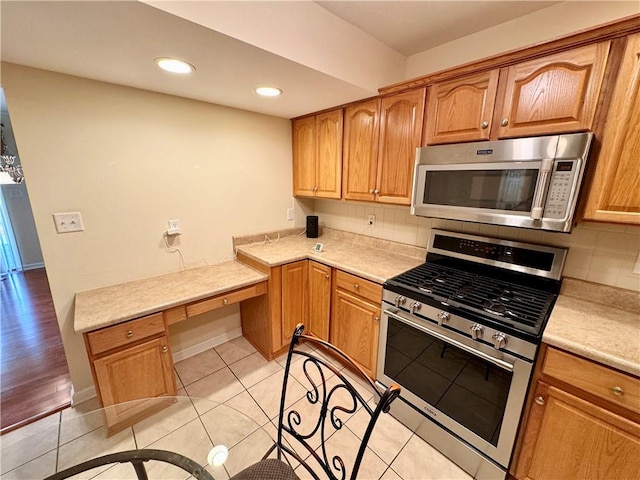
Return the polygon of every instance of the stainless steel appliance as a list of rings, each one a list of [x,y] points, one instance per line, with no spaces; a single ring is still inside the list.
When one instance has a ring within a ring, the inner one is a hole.
[[[378,382],[386,386],[397,382],[402,388],[401,399],[392,406],[391,413],[475,478],[505,478],[542,333],[558,293],[566,249],[437,230],[432,230],[425,263],[389,280],[384,284],[378,362]]]
[[[571,231],[574,213],[593,133],[570,134],[448,145],[429,146],[417,149],[411,214],[423,216],[564,232]]]

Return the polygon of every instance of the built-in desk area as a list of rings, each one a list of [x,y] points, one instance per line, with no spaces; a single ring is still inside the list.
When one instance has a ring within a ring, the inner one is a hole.
[[[104,407],[121,404],[113,409],[106,422],[109,432],[114,433],[128,426],[157,407],[157,402],[143,402],[125,403],[137,399],[176,395],[177,390],[169,339],[168,326],[206,312],[265,294],[268,276],[236,261],[187,270],[76,293],[75,302],[74,331],[83,334],[98,397]]]

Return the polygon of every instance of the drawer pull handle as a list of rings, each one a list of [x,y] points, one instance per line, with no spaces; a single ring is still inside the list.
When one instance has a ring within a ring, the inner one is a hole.
[[[543,405],[545,404],[544,398],[540,396],[536,396],[534,399],[534,400],[537,404],[542,406]]]
[[[129,338],[133,337],[133,332],[132,330],[128,330],[126,333],[126,337]]]
[[[163,346],[161,350],[164,354],[165,353],[168,351],[168,347],[167,346]]]
[[[617,396],[623,396],[624,394],[624,392],[622,388],[618,386],[616,386],[612,388],[612,393]]]
[[[228,305],[228,299],[226,298],[224,298],[222,303],[224,304],[222,305]]]

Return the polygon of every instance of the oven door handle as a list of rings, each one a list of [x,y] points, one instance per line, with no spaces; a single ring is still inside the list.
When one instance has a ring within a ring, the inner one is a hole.
[[[397,320],[412,326],[431,335],[444,342],[459,348],[464,351],[491,363],[500,368],[512,372],[514,368],[514,365],[500,359],[495,358],[485,353],[475,349],[449,337],[406,318],[399,315],[385,308],[384,313],[389,316]]]

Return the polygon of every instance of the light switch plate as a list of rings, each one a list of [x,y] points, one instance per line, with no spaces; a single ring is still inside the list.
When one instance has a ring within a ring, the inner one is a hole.
[[[56,228],[57,233],[66,233],[78,231],[83,231],[84,229],[82,218],[80,212],[65,212],[63,213],[54,213],[53,216]]]

